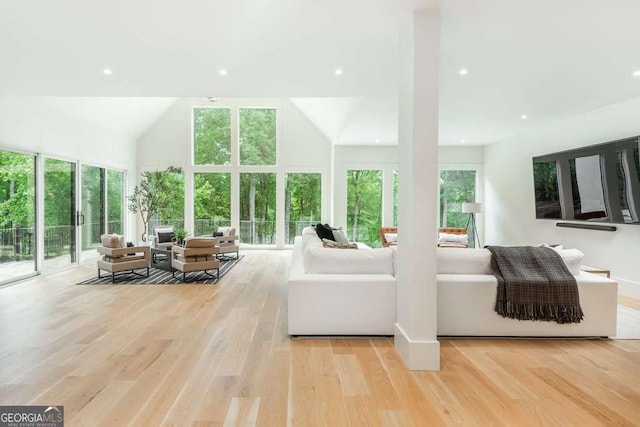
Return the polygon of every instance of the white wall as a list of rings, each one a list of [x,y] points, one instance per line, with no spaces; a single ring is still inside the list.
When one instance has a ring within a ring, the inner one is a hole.
[[[521,245],[546,243],[561,243],[566,247],[578,247],[585,255],[585,264],[611,270],[612,277],[619,280],[621,293],[640,296],[640,270],[637,266],[640,255],[640,225],[619,225],[616,232],[558,228],[555,221],[535,219],[535,209],[533,184],[532,157],[539,155],[596,144],[640,134],[640,123],[638,114],[640,110],[640,97],[627,101],[555,122],[532,128],[505,141],[487,146],[485,150],[485,195],[486,207],[485,222],[486,244]]]
[[[163,169],[169,166],[182,167],[185,173],[185,196],[186,200],[185,213],[187,228],[193,215],[193,201],[192,176],[193,172],[216,171],[225,171],[232,172],[240,170],[237,165],[225,166],[193,166],[190,159],[192,143],[192,107],[219,107],[224,108],[247,107],[265,107],[278,109],[277,117],[278,167],[244,167],[257,170],[277,171],[278,186],[284,185],[284,174],[288,172],[319,172],[323,174],[322,220],[329,223],[331,208],[330,190],[331,156],[331,143],[300,111],[293,103],[286,99],[218,99],[216,103],[211,103],[201,98],[184,98],[178,100],[141,138],[138,143],[138,171]],[[277,215],[283,215],[284,192],[279,192]],[[232,204],[237,195],[236,187],[232,182]],[[232,128],[232,138],[236,131]]]
[[[40,98],[14,98],[0,97],[0,144],[7,148],[14,148],[35,153],[42,153],[49,156],[80,160],[88,164],[124,170],[131,170],[135,168],[136,161],[135,157],[136,147],[134,140],[88,123],[59,111]]]
[[[476,165],[482,165],[484,162],[484,147],[482,146],[477,147],[471,146],[438,146],[438,163],[441,169],[445,165],[455,165],[459,164]]]

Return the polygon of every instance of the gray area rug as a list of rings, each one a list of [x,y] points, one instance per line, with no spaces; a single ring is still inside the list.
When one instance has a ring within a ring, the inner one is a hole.
[[[624,305],[618,304],[617,309],[617,333],[615,337],[610,337],[613,339],[633,339],[640,340],[640,311]]]
[[[154,268],[150,268],[148,278],[130,274],[116,276],[116,282],[112,283],[110,273],[102,272],[107,275],[97,279],[97,277],[77,283],[77,285],[150,285],[193,284],[214,284],[234,267],[244,257],[242,254],[238,259],[234,258],[230,258],[220,259],[219,278],[209,276],[203,272],[196,272],[188,273],[186,277],[186,283],[182,279],[182,273],[176,270],[174,279],[171,272]],[[138,272],[143,272],[146,270],[135,270]],[[215,277],[215,269],[211,272]]]

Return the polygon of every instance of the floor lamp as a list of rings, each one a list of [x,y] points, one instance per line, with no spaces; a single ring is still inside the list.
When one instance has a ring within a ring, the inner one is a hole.
[[[475,214],[482,212],[482,203],[462,203],[462,212],[470,214],[467,225],[467,230],[471,230],[472,236],[472,242],[474,246],[477,239],[478,246],[476,247],[481,248],[480,240],[478,235],[477,230],[475,219]]]

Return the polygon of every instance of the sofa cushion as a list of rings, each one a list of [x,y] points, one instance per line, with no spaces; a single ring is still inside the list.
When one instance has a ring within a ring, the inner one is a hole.
[[[581,272],[583,262],[584,254],[577,249],[558,249],[554,248],[560,255],[567,266],[572,275],[579,275]]]
[[[486,249],[446,248],[437,248],[437,254],[438,266],[437,270],[439,274],[493,274],[491,267],[491,252]],[[562,258],[572,275],[579,275],[581,270],[584,256],[583,253],[576,249],[556,250]]]
[[[473,249],[450,247],[452,248],[437,248],[437,259],[438,263],[437,270],[438,274],[492,274],[491,265],[491,252],[486,249]]]
[[[128,255],[113,257],[106,255],[103,258],[103,260],[109,262],[114,263],[127,262],[146,259],[144,255],[139,255],[133,254],[135,255]]]
[[[318,236],[316,232],[314,227],[305,227],[302,232],[302,247],[304,251],[311,247],[323,247],[322,240]]]
[[[101,243],[103,247],[110,248],[122,248],[127,247],[125,238],[123,236],[115,234],[101,234]]]
[[[217,241],[215,238],[203,237],[197,237],[193,238],[187,239],[184,245],[185,248],[203,248],[214,247]]]
[[[393,275],[393,262],[391,249],[387,248],[381,248],[366,250],[354,250],[338,251],[333,249],[321,247],[307,247],[303,255],[303,261],[306,273],[313,274],[386,274]]]

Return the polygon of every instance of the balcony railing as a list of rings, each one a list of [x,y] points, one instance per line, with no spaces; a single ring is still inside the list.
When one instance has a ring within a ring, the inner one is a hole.
[[[16,227],[0,229],[0,263],[34,260],[35,254],[36,237],[34,227]],[[76,226],[46,226],[44,232],[44,258],[48,259],[64,255],[68,255],[75,259],[75,240]],[[95,236],[99,237],[102,232],[103,224],[99,223],[83,224],[84,248],[94,247],[98,245]],[[107,223],[107,230],[112,233],[123,230],[123,225],[121,221],[115,221]]]
[[[241,243],[258,245],[263,244],[276,244],[276,221],[255,220],[253,221],[240,221],[238,234],[240,238]],[[217,218],[213,219],[194,219],[194,230],[188,230],[192,236],[203,236],[210,235],[220,227],[226,227],[231,226],[231,220],[223,218]],[[293,244],[295,236],[301,235],[303,228],[312,225],[316,224],[320,221],[311,219],[302,221],[290,221],[285,229],[285,243],[289,244]],[[154,227],[167,225],[177,228],[183,229],[184,219],[173,219],[159,220],[155,219],[149,222],[148,234],[152,236]]]
[[[18,227],[0,229],[0,262],[4,263],[9,262],[15,262],[33,259],[35,252],[35,236],[33,227]]]

